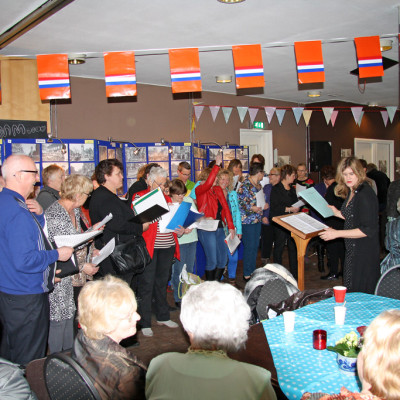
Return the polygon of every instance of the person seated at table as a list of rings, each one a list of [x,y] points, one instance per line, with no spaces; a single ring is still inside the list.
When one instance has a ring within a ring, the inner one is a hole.
[[[400,353],[400,310],[394,309],[382,312],[379,316],[374,319],[363,335],[364,339],[363,347],[357,358],[357,367],[358,375],[362,384],[362,388],[361,393],[353,393],[342,387],[340,394],[321,394],[320,400],[396,400],[400,399],[400,369],[399,365]],[[302,397],[302,400],[314,399],[318,398],[316,394],[305,393]]]
[[[156,399],[189,399],[193,400],[200,399],[242,399],[277,399],[271,384],[271,375],[269,371],[257,366],[233,360],[226,355],[228,351],[232,352],[237,351],[245,345],[249,327],[250,309],[240,291],[232,286],[214,281],[192,286],[183,298],[180,317],[184,328],[188,334],[191,345],[186,354],[176,353],[165,353],[158,356],[151,361],[146,378],[146,396],[147,400]]]
[[[140,317],[137,311],[137,305],[134,293],[127,283],[118,278],[109,275],[102,279],[89,282],[82,288],[78,300],[78,318],[81,328],[75,340],[72,352],[72,357],[89,375],[102,399],[144,399],[144,379],[146,368],[142,362],[132,353],[118,344],[124,339],[133,336],[136,332],[136,324]]]

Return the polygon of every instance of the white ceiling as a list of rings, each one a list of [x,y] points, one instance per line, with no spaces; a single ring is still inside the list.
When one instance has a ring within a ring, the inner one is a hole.
[[[319,85],[322,95],[318,101],[340,100],[363,104],[375,102],[383,106],[399,105],[399,65],[386,70],[383,78],[367,84],[364,91],[358,87],[357,77],[349,74],[350,70],[358,68],[353,37],[377,35],[393,39],[393,49],[382,54],[398,62],[399,0],[274,0],[250,0],[236,4],[223,4],[215,0],[76,0],[11,43],[0,51],[0,55],[33,56],[37,54],[60,53],[84,53],[89,57],[84,65],[70,66],[70,76],[104,79],[103,51],[136,50],[137,83],[170,86],[168,48],[199,47],[203,91],[209,91],[236,94],[235,84],[216,84],[215,76],[219,74],[233,74],[231,45],[260,43],[262,47],[266,86],[254,96],[306,104],[316,101],[307,97],[307,88],[298,86],[293,45],[294,41],[322,40],[326,82]],[[4,32],[46,0],[0,0],[0,33]]]

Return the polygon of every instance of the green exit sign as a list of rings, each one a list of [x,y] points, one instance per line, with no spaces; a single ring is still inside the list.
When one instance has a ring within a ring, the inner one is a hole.
[[[254,129],[264,129],[264,122],[260,121],[254,121],[253,125]]]

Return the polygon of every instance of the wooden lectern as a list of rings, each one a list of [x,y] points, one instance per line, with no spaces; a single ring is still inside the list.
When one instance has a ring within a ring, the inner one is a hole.
[[[294,240],[296,244],[297,249],[298,271],[298,287],[302,292],[305,288],[304,275],[304,257],[306,252],[307,246],[311,238],[317,236],[319,232],[323,231],[325,226],[318,221],[314,219],[308,215],[304,213],[299,212],[294,214],[287,214],[280,216],[273,217],[272,220],[276,223],[280,225],[291,232],[291,235]],[[312,232],[306,233],[298,229],[289,223],[281,219],[296,215],[303,216],[305,215],[308,219],[312,218],[317,224],[316,224],[318,228]]]

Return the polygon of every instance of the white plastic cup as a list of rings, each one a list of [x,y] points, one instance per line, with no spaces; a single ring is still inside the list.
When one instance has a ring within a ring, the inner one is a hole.
[[[346,308],[347,307],[341,306],[336,306],[334,307],[335,311],[335,324],[340,325],[344,325],[345,320]]]
[[[285,332],[291,332],[294,330],[295,320],[295,312],[293,311],[284,311],[283,314],[284,320]]]

